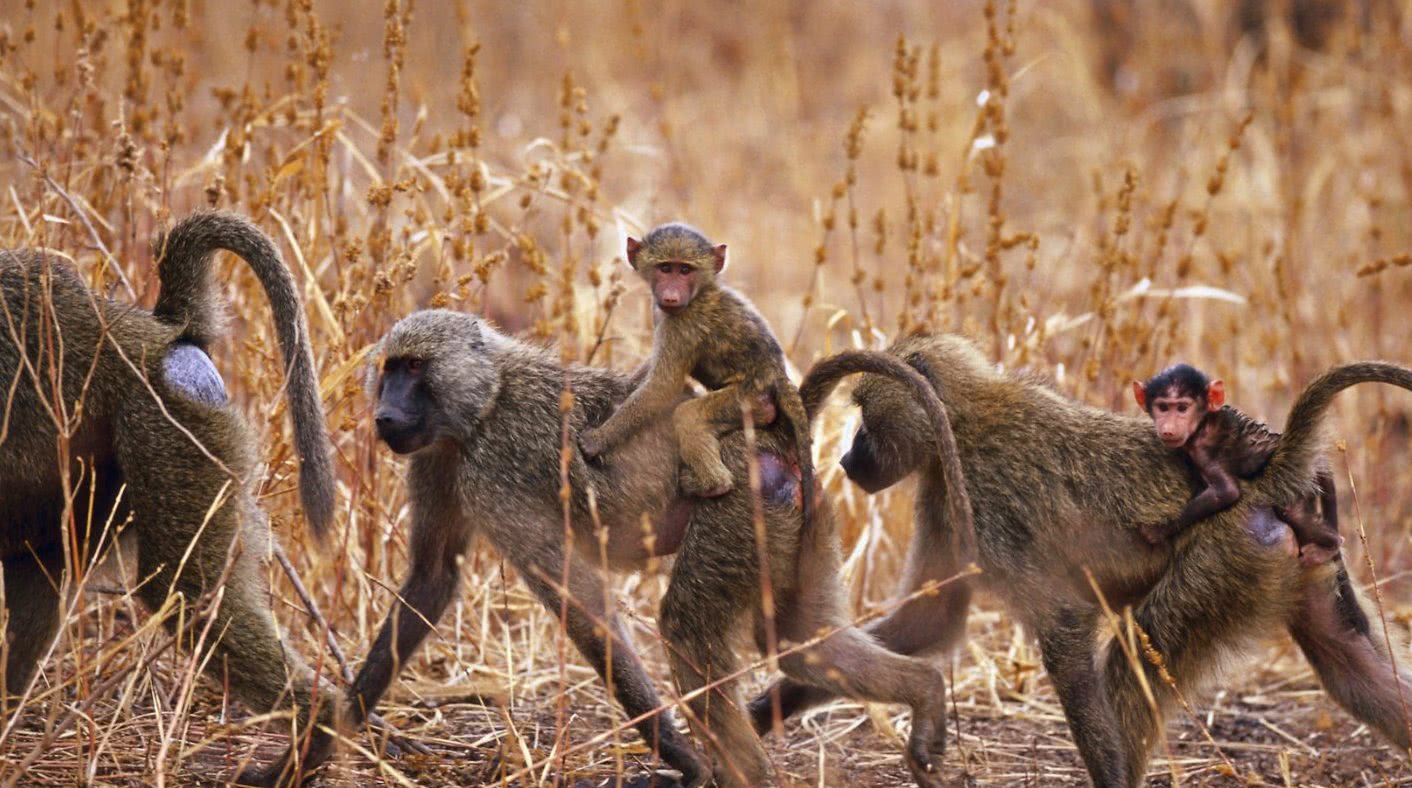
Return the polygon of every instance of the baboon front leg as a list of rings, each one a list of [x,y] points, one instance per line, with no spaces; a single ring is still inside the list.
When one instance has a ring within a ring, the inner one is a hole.
[[[449,508],[437,506],[437,502],[417,480],[418,467],[414,464],[411,482],[412,500],[411,559],[406,578],[360,669],[348,691],[349,719],[353,725],[361,725],[373,711],[402,666],[416,651],[457,595],[461,573],[460,562],[473,537],[474,527]],[[443,500],[450,496],[442,491]]]
[[[1366,626],[1360,629],[1344,608],[1351,603],[1363,615],[1356,598],[1342,599],[1336,596],[1340,585],[1338,579],[1321,576],[1306,581],[1300,605],[1290,619],[1290,633],[1318,675],[1326,691],[1354,717],[1372,727],[1402,750],[1412,747],[1412,729],[1407,710],[1412,703],[1412,673],[1392,662],[1377,648]],[[1346,579],[1341,563],[1337,571]]]
[[[0,689],[0,712],[8,714],[12,702],[24,693],[43,656],[56,636],[59,623],[59,584],[64,563],[58,549],[50,548],[37,556],[20,554],[3,561],[3,600],[8,619],[4,647],[6,651],[5,684]]]
[[[682,403],[673,410],[673,425],[676,433],[682,465],[681,488],[689,495],[705,497],[718,497],[730,491],[734,485],[732,475],[721,458],[718,438],[719,424],[728,423],[740,424],[741,417],[740,402],[741,390],[737,385],[731,385]]]
[[[1043,663],[1060,701],[1077,747],[1093,782],[1099,788],[1121,788],[1140,784],[1141,774],[1128,774],[1130,759],[1125,756],[1120,724],[1103,674],[1096,669],[1093,658],[1097,615],[1095,610],[1067,608],[1039,617],[1038,637]]]
[[[698,505],[684,544],[673,567],[671,582],[661,604],[659,623],[676,689],[681,696],[694,695],[687,700],[690,727],[712,752],[717,782],[723,786],[755,786],[769,783],[771,768],[762,745],[743,711],[737,678],[730,678],[740,669],[732,642],[736,628],[758,594],[759,580],[748,507],[725,504],[746,502],[743,495],[735,494]]]
[[[555,616],[564,615],[565,633],[603,680],[630,719],[649,715],[635,726],[645,743],[667,763],[683,773],[682,782],[688,786],[705,785],[712,772],[684,735],[676,729],[670,707],[665,707],[617,618],[606,605],[605,584],[595,568],[576,556],[569,556],[568,602],[565,606],[558,583],[563,582],[563,548],[554,544],[544,544],[538,550],[515,556],[517,569],[529,587]]]

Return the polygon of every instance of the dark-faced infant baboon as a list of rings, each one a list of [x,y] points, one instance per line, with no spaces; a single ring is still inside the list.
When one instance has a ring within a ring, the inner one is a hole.
[[[318,533],[328,529],[335,491],[330,452],[300,297],[290,273],[272,242],[246,219],[227,213],[198,213],[181,221],[156,246],[161,289],[153,312],[92,293],[69,264],[37,251],[0,252],[0,377],[8,393],[0,435],[0,546],[8,623],[4,693],[10,701],[24,695],[59,626],[61,580],[67,564],[84,561],[112,541],[111,527],[129,520],[136,537],[141,599],[156,610],[174,593],[190,606],[210,593],[219,578],[227,577],[215,616],[210,674],[256,711],[295,708],[303,730],[310,728],[310,704],[316,701],[311,671],[281,640],[269,607],[269,592],[259,563],[267,553],[270,532],[249,491],[256,458],[249,432],[205,351],[218,336],[221,322],[212,281],[212,258],[219,248],[235,252],[251,266],[269,297],[288,378],[287,393],[301,467],[300,482],[306,518]],[[285,762],[243,774],[243,783],[270,784],[297,771]],[[324,698],[317,718],[327,723],[334,706]]]
[[[1273,506],[1311,496],[1322,452],[1324,415],[1335,393],[1358,382],[1377,381],[1412,389],[1412,371],[1393,364],[1363,363],[1339,367],[1318,378],[1301,394],[1263,472],[1242,484],[1240,501],[1160,546],[1149,545],[1136,526],[1176,518],[1200,483],[1181,460],[1160,443],[1148,419],[1122,416],[1072,402],[1045,386],[1001,373],[966,340],[953,336],[918,334],[899,339],[888,352],[919,369],[931,380],[948,413],[974,516],[975,547],[983,582],[1038,639],[1046,670],[1064,709],[1074,740],[1096,786],[1139,786],[1173,697],[1152,666],[1143,664],[1160,709],[1155,715],[1128,658],[1112,639],[1095,662],[1101,607],[1094,586],[1113,607],[1128,606],[1183,692],[1191,692],[1231,653],[1279,629],[1288,629],[1331,695],[1353,715],[1405,750],[1412,739],[1399,697],[1412,691],[1412,674],[1392,661],[1372,635],[1356,599],[1341,598],[1336,589],[1339,562],[1302,566],[1289,528],[1273,514]],[[958,536],[942,519],[938,443],[910,394],[891,380],[866,375],[853,392],[863,420],[842,463],[849,477],[870,493],[920,472],[917,521],[904,591],[913,590],[955,568]],[[937,596],[923,596],[867,628],[890,648],[912,655],[945,651],[964,633],[967,589],[949,585]],[[827,690],[786,679],[775,686],[785,717],[832,697]],[[826,358],[807,373],[800,390],[805,403],[818,400],[840,377]],[[769,692],[751,703],[757,726],[768,726]]]
[[[559,471],[562,436],[559,394],[566,383],[574,393],[571,434],[608,418],[634,390],[627,375],[579,365],[563,366],[553,354],[501,334],[471,315],[435,310],[413,314],[394,326],[381,344],[376,421],[378,435],[395,453],[410,454],[411,564],[401,591],[352,687],[350,718],[356,721],[371,710],[456,595],[462,557],[482,532],[556,617],[566,609],[566,634],[600,675],[611,674],[615,695],[646,741],[694,787],[714,779],[724,785],[754,786],[767,782],[772,770],[739,700],[732,633],[747,623],[764,651],[772,627],[782,650],[829,632],[817,643],[780,654],[785,675],[828,692],[910,706],[914,716],[906,757],[920,784],[939,785],[935,764],[945,737],[944,686],[936,666],[880,648],[874,639],[851,627],[838,573],[840,554],[833,509],[819,499],[811,526],[801,529],[800,495],[793,432],[771,424],[756,433],[766,552],[757,552],[753,500],[747,483],[746,441],[740,430],[724,436],[720,455],[732,476],[732,490],[722,496],[685,501],[678,492],[675,431],[668,417],[647,421],[600,463],[571,462],[570,512],[578,549],[566,553]],[[640,535],[644,514],[654,526],[656,552],[677,554],[659,620],[677,687],[688,699],[689,721],[714,756],[704,760],[676,729],[650,681],[605,600],[586,492],[593,488],[599,521],[609,530],[609,560],[619,568],[639,567],[649,556]],[[945,419],[930,386],[914,371],[890,358],[886,372],[899,375],[932,404],[923,411]],[[762,584],[767,578],[774,595],[773,619],[761,607]]]

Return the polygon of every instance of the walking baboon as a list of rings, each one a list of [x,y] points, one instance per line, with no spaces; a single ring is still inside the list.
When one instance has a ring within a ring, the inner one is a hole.
[[[161,289],[153,312],[94,295],[69,265],[37,251],[0,252],[0,377],[9,393],[0,433],[0,544],[8,625],[4,697],[22,696],[59,627],[59,580],[69,562],[82,562],[114,538],[106,525],[131,521],[138,548],[139,596],[154,611],[173,593],[194,604],[223,576],[229,577],[214,614],[215,653],[206,662],[212,676],[257,711],[297,707],[301,729],[308,729],[313,690],[311,670],[282,643],[269,607],[269,593],[259,561],[268,552],[269,528],[248,490],[256,460],[248,431],[205,350],[218,336],[220,320],[212,283],[212,257],[219,248],[233,251],[251,266],[269,297],[288,376],[287,389],[301,468],[301,489],[306,517],[318,533],[328,529],[335,491],[330,454],[301,304],[294,281],[272,242],[244,218],[224,213],[199,213],[182,220],[156,246]],[[289,763],[242,775],[243,783],[276,783]],[[317,718],[327,723],[334,706],[321,699]]]
[[[1090,776],[1100,786],[1138,786],[1173,697],[1152,666],[1143,664],[1160,709],[1154,714],[1132,665],[1114,640],[1094,662],[1101,608],[1089,578],[1112,606],[1133,605],[1136,623],[1147,633],[1183,692],[1191,691],[1228,654],[1284,626],[1291,633],[1331,695],[1352,714],[1405,750],[1412,740],[1397,694],[1412,689],[1412,673],[1399,669],[1359,622],[1358,600],[1338,598],[1334,586],[1341,561],[1305,568],[1295,559],[1294,539],[1270,507],[1310,495],[1321,454],[1324,416],[1334,393],[1358,382],[1377,381],[1412,389],[1412,371],[1391,364],[1363,363],[1338,367],[1315,380],[1296,400],[1283,435],[1262,474],[1244,483],[1240,503],[1190,528],[1167,545],[1149,546],[1135,525],[1177,516],[1199,482],[1157,439],[1149,422],[1077,404],[1044,386],[1000,373],[965,339],[919,334],[900,339],[888,352],[918,367],[932,381],[949,414],[974,513],[976,545],[983,582],[1038,639],[1042,657]],[[931,435],[909,396],[889,380],[867,375],[853,391],[863,422],[841,463],[851,479],[872,493],[920,470],[916,529],[904,591],[941,576],[956,564],[948,549],[952,534],[934,520],[940,504]],[[964,633],[965,589],[949,585],[941,596],[921,598],[867,628],[890,648],[909,654],[940,653]],[[828,691],[786,678],[752,702],[753,720],[764,730],[769,692],[778,692],[784,717],[832,697]],[[817,401],[837,380],[827,359],[811,369],[800,388],[805,402]]]
[[[800,487],[793,460],[796,442],[784,428],[766,427],[757,434],[766,551],[757,555],[753,504],[748,485],[737,483],[729,494],[683,505],[678,493],[674,428],[666,418],[648,422],[600,464],[571,463],[571,518],[581,552],[565,551],[559,471],[561,387],[568,383],[574,394],[571,433],[607,418],[633,390],[627,376],[605,370],[559,363],[555,355],[503,335],[471,315],[430,309],[396,323],[382,343],[376,419],[378,435],[397,453],[411,454],[408,482],[412,514],[411,563],[406,580],[351,689],[350,720],[361,721],[455,596],[462,558],[480,530],[556,617],[564,609],[567,634],[601,676],[611,670],[613,692],[646,741],[693,786],[715,779],[725,785],[759,785],[771,772],[763,749],[738,701],[731,634],[749,617],[758,646],[766,649],[772,625],[779,642],[801,644],[824,631],[838,630],[819,642],[778,658],[785,675],[834,693],[911,706],[914,718],[906,756],[919,784],[938,785],[935,763],[945,743],[944,688],[937,667],[881,648],[874,639],[851,627],[838,576],[839,548],[833,509],[820,499],[810,528],[802,528],[799,497],[815,494]],[[674,728],[669,711],[652,716],[661,701],[608,606],[596,564],[586,490],[595,490],[598,520],[610,531],[609,560],[617,568],[637,567],[649,557],[641,540],[616,534],[639,534],[644,513],[655,521],[657,552],[677,552],[659,623],[678,688],[684,694],[721,682],[689,699],[690,723],[715,754],[710,767]],[[738,431],[724,437],[722,457],[736,482],[746,479],[746,442]],[[912,382],[912,390],[933,400],[928,411],[944,421],[944,413],[929,386],[916,372],[893,360],[889,370]],[[776,602],[773,620],[760,607],[763,581],[769,581]],[[611,668],[606,661],[608,633],[613,637]]]
[[[1188,501],[1179,516],[1167,522],[1142,524],[1138,529],[1149,542],[1162,543],[1195,523],[1235,504],[1241,495],[1236,478],[1254,478],[1263,469],[1278,442],[1279,434],[1225,403],[1224,381],[1212,379],[1188,364],[1173,365],[1145,382],[1132,382],[1136,403],[1153,419],[1160,440],[1168,448],[1178,452],[1193,464],[1205,487]],[[1300,549],[1301,560],[1309,564],[1323,563],[1339,556],[1341,543],[1337,527],[1337,494],[1330,468],[1320,467],[1317,477],[1318,494],[1286,507],[1276,507],[1277,517],[1291,527]]]
[[[683,224],[666,224],[653,229],[641,241],[628,237],[627,258],[635,270],[649,285],[658,311],[652,353],[639,384],[605,423],[585,431],[581,437],[582,451],[589,460],[612,448],[670,409],[683,465],[681,488],[689,494],[712,498],[730,491],[733,479],[721,458],[717,434],[739,426],[743,400],[771,393],[795,440],[803,489],[813,489],[812,451],[808,420],[798,394],[786,371],[784,353],[762,316],[742,294],[715,281],[725,266],[726,245],[712,245],[701,233]],[[680,396],[689,376],[698,380],[710,393],[681,402]],[[812,502],[806,494],[803,504],[804,521],[810,523]]]

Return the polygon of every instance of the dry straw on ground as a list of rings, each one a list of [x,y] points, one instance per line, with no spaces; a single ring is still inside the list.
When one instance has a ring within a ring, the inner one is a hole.
[[[482,312],[510,331],[558,344],[565,358],[625,368],[641,357],[650,333],[647,300],[617,258],[625,232],[685,217],[731,245],[730,279],[761,305],[800,368],[834,348],[877,345],[914,324],[968,332],[1005,366],[1035,370],[1083,401],[1124,409],[1128,381],[1180,356],[1220,372],[1241,408],[1279,423],[1299,386],[1330,363],[1364,357],[1411,361],[1412,252],[1412,20],[1373,0],[1333,21],[1315,43],[1275,13],[1264,36],[1242,36],[1221,1],[1124,3],[1038,2],[752,3],[728,8],[684,2],[523,3],[386,1],[384,7],[309,0],[101,0],[54,3],[13,0],[0,8],[0,245],[47,247],[74,260],[95,286],[149,304],[156,291],[148,241],[156,227],[203,204],[244,211],[278,239],[303,288],[341,475],[340,550],[321,555],[299,523],[279,390],[282,383],[264,297],[242,267],[224,264],[234,329],[214,354],[265,449],[260,498],[344,654],[359,660],[406,564],[400,465],[374,442],[360,373],[369,344],[409,309],[433,305]],[[384,704],[387,719],[434,754],[380,760],[367,736],[351,738],[322,785],[610,782],[650,763],[594,675],[560,639],[557,624],[486,549],[469,559],[464,594]],[[0,733],[0,780],[7,784],[179,784],[279,750],[283,741],[193,672],[193,660],[122,589],[119,574],[86,578],[30,706]],[[1289,643],[1276,643],[1174,719],[1151,770],[1158,781],[1347,785],[1412,781],[1409,763],[1332,705]],[[945,762],[949,777],[986,785],[1083,783],[1085,778],[1031,641],[983,598],[951,672],[959,737]],[[1365,387],[1342,396],[1334,464],[1346,490],[1349,563],[1364,589],[1377,573],[1380,607],[1396,638],[1407,638],[1412,512],[1407,395]],[[905,714],[844,703],[807,715],[770,749],[784,773],[804,785],[893,785],[905,780],[895,729]],[[847,484],[832,463],[853,416],[837,408],[817,433],[823,478],[845,514],[849,578],[860,617],[887,604],[911,527],[906,489],[869,499]],[[614,581],[635,636],[666,685],[652,618],[664,576],[651,572]],[[323,633],[274,563],[275,609],[302,654],[320,655]]]

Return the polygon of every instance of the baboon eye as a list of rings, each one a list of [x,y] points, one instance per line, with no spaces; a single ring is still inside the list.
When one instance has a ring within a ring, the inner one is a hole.
[[[416,358],[408,359],[406,363],[406,367],[409,372],[415,373],[419,373],[422,371],[424,363],[422,359]]]
[[[662,263],[656,266],[656,267],[659,272],[663,274],[671,274],[673,271],[673,267],[671,263]]]
[[[678,273],[683,276],[686,276],[692,273],[692,266],[685,264],[679,265],[679,269]]]

